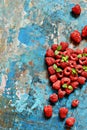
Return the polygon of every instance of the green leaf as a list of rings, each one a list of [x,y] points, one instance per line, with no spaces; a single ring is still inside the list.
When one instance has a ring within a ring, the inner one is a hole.
[[[70,57],[66,56],[63,56],[62,54],[62,60],[60,61],[64,62],[68,62],[68,58]]]
[[[68,87],[68,89],[73,90],[73,88],[70,84]]]
[[[57,55],[58,55],[59,51],[57,50],[55,50],[54,54]]]
[[[62,47],[60,44],[57,48],[58,52],[59,51],[63,48]]]
[[[83,70],[87,71],[87,66],[83,66]]]
[[[54,63],[53,67],[56,71],[57,68],[57,65],[55,64]]]
[[[83,53],[83,56],[87,57],[87,54],[85,53]]]
[[[77,72],[75,68],[72,68],[72,72],[73,74],[77,74]]]
[[[67,88],[67,84],[63,84],[62,87],[63,88]]]
[[[82,54],[80,54],[76,57],[81,58],[82,56]]]
[[[57,72],[61,72],[63,70],[61,68],[57,68],[56,71]]]

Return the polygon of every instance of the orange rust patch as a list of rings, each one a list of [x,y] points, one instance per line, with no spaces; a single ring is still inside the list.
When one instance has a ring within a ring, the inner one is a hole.
[[[32,66],[34,65],[32,60],[31,62],[30,60],[29,65]]]

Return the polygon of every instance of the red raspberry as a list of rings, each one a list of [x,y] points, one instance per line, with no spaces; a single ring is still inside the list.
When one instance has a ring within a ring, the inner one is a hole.
[[[59,109],[59,114],[60,118],[64,119],[64,117],[65,119],[68,113],[68,108],[63,107]]]
[[[68,76],[71,74],[71,67],[67,67],[64,69],[64,73],[67,77]]]
[[[75,122],[75,118],[71,117],[66,119],[66,124],[68,127],[72,127],[73,126]]]
[[[83,38],[87,37],[87,24],[82,30],[82,36]]]
[[[53,44],[51,47],[52,50],[55,51],[57,49],[58,45],[59,44]]]
[[[79,100],[75,99],[72,101],[72,107],[77,107],[79,103]]]
[[[55,56],[56,59],[61,59],[62,55],[62,52],[60,50],[59,53],[56,55]]]
[[[66,77],[63,77],[61,80],[61,85],[65,84],[69,85],[70,83],[70,78]]]
[[[48,66],[48,71],[50,75],[56,74],[54,73],[56,72],[55,69],[52,67],[54,66],[50,66],[49,68]]]
[[[52,103],[56,103],[58,100],[58,95],[55,93],[50,95],[50,100]]]
[[[84,52],[80,49],[76,49],[75,52],[77,54],[82,54]]]
[[[52,83],[56,82],[57,81],[57,77],[54,73],[54,75],[51,75],[50,78],[49,78]]]
[[[66,93],[67,95],[68,93],[68,95],[72,93],[73,91],[73,89],[71,90],[67,88],[65,89]]]
[[[72,8],[72,12],[75,14],[73,15],[80,15],[81,11],[81,8],[79,4],[77,4]]]
[[[86,46],[83,50],[83,53],[87,53],[87,48]]]
[[[68,48],[65,50],[68,51],[71,55],[74,51],[72,50],[74,49]]]
[[[54,53],[52,49],[49,48],[46,52],[46,57],[54,57]]]
[[[61,85],[60,82],[60,80],[58,80],[54,83],[53,84],[52,88],[55,90],[59,90]]]
[[[78,81],[82,86],[85,82],[86,78],[81,76],[78,77]]]
[[[73,31],[70,35],[71,40],[72,40],[76,43],[80,43],[82,39],[81,38],[80,32],[77,31],[79,30],[77,30]]]
[[[77,74],[74,74],[70,75],[71,82],[72,81],[77,81],[78,79],[78,75]]]
[[[59,98],[63,98],[65,96],[66,92],[63,90],[59,89],[58,92],[58,96]]]
[[[56,74],[58,78],[62,78],[63,76],[63,71],[57,73]]]
[[[71,86],[75,89],[78,88],[79,82],[75,81],[73,82],[71,82]]]
[[[73,55],[72,53],[70,57],[71,59],[72,60],[77,61],[78,59],[77,54],[73,53]]]
[[[78,74],[81,74],[83,70],[83,69],[82,65],[77,65],[76,68],[76,72],[77,70]]]
[[[87,58],[85,57],[81,57],[79,60],[79,62],[81,65],[85,65]]]
[[[64,69],[65,68],[70,64],[67,62],[61,62],[60,66]]]
[[[61,62],[60,58],[59,60],[58,58],[55,62],[57,66],[60,66]]]
[[[76,61],[73,61],[71,60],[70,59],[69,64],[71,68],[75,68],[76,66]]]
[[[46,105],[48,106],[44,106],[44,113],[45,117],[50,118],[52,115],[53,109],[52,111],[52,106],[50,105]]]
[[[68,51],[64,51],[63,54],[65,56],[70,56],[70,52]]]
[[[80,74],[87,79],[87,71],[84,71]]]
[[[62,48],[61,50],[63,51],[67,50],[65,49],[68,48],[68,43],[66,42],[62,42],[59,44],[63,47]]]
[[[48,66],[50,66],[54,64],[55,63],[55,59],[51,57],[46,57],[45,60]]]

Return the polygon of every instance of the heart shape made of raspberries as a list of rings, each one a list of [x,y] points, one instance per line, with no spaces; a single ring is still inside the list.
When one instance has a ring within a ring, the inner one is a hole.
[[[79,85],[81,85],[85,84],[85,82],[87,78],[87,47],[82,50],[78,49],[74,50],[68,47],[68,43],[66,42],[62,42],[59,44],[54,44],[46,51],[46,55],[45,60],[48,67],[49,79],[52,84],[52,89],[57,90],[58,92],[58,98],[62,98],[66,95],[68,95],[72,93],[75,89],[79,87]]]

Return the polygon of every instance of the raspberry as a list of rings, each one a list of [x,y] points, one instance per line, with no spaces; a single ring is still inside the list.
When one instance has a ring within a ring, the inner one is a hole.
[[[70,60],[69,63],[69,64],[71,68],[75,68],[76,64],[76,61],[74,61]]]
[[[73,89],[71,90],[67,88],[65,89],[66,93],[67,95],[68,93],[68,95],[72,93],[73,91]]]
[[[64,69],[65,68],[70,64],[67,62],[61,62],[60,66]]]
[[[73,55],[72,53],[70,57],[71,59],[72,60],[77,61],[78,59],[77,54],[73,53]]]
[[[72,12],[75,14],[73,15],[80,15],[81,11],[81,8],[79,4],[77,4],[72,8]]]
[[[85,82],[86,78],[81,76],[78,77],[78,81],[82,86]]]
[[[57,81],[57,77],[54,73],[54,75],[51,75],[50,78],[49,78],[52,83],[56,82]]]
[[[60,58],[59,60],[58,58],[55,62],[57,66],[60,66],[61,62]]]
[[[77,107],[79,103],[79,100],[75,99],[72,101],[72,107]]]
[[[70,56],[70,52],[68,51],[64,51],[63,54],[65,56]]]
[[[48,66],[50,66],[54,64],[55,63],[55,59],[51,57],[46,57],[45,60]]]
[[[52,107],[51,105],[46,105],[48,106],[44,106],[44,113],[45,117],[50,118],[52,115],[52,110],[53,112]]]
[[[82,57],[79,59],[79,63],[82,65],[85,65],[87,59],[85,58],[87,57]]]
[[[58,78],[62,78],[63,76],[63,71],[57,73],[56,74]]]
[[[65,96],[66,92],[63,90],[59,89],[58,92],[58,96],[59,98],[63,98]]]
[[[80,43],[82,39],[81,38],[80,32],[77,31],[79,30],[77,30],[73,31],[70,35],[71,40],[75,41],[74,42],[79,44]]]
[[[74,49],[68,48],[65,50],[68,51],[71,55],[74,51],[72,50]]]
[[[71,82],[71,86],[75,89],[78,88],[79,82],[77,81],[73,81],[75,82]]]
[[[87,37],[87,24],[82,30],[82,36],[83,38]]]
[[[54,66],[50,66],[49,68],[48,66],[48,71],[50,75],[56,74],[54,73],[56,72],[55,69],[52,67]]]
[[[87,79],[87,71],[84,71],[80,74]]]
[[[54,57],[54,53],[52,49],[48,49],[46,52],[46,57]]]
[[[58,45],[59,44],[53,44],[51,47],[52,50],[55,51],[57,49]]]
[[[56,59],[61,59],[62,56],[62,52],[61,51],[56,55],[55,56]]]
[[[82,65],[78,65],[76,66],[76,70],[80,75],[82,73],[83,69]]]
[[[84,52],[80,49],[76,49],[75,52],[77,54],[82,54]]]
[[[59,90],[61,85],[60,82],[60,80],[58,80],[54,83],[53,84],[52,88],[55,90]]]
[[[59,114],[60,118],[64,119],[64,117],[65,119],[68,113],[68,108],[63,107],[59,109]]]
[[[61,50],[63,51],[67,50],[65,49],[68,48],[68,43],[66,42],[62,42],[59,44],[63,47],[62,48]]]
[[[71,81],[75,81],[78,80],[78,75],[77,74],[74,74],[70,75],[70,77]]]
[[[71,117],[70,117],[66,119],[66,124],[68,127],[72,127],[73,126],[75,122],[75,118]]]
[[[64,69],[64,73],[67,77],[68,76],[71,74],[71,67],[67,67]]]
[[[61,85],[65,84],[69,85],[70,83],[70,78],[66,77],[63,77],[61,80]]]
[[[50,95],[50,100],[52,103],[56,103],[58,100],[58,95],[55,93],[54,93]]]
[[[87,53],[87,48],[86,46],[83,50],[83,53]]]

